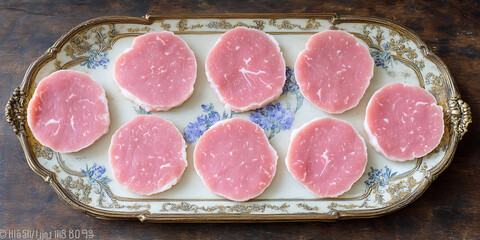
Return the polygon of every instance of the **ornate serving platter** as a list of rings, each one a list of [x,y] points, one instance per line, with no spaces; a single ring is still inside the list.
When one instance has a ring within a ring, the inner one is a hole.
[[[340,16],[332,14],[296,15],[282,14],[228,14],[230,15],[158,16],[148,15],[142,18],[126,17],[103,17],[84,22],[64,35],[38,59],[28,69],[22,83],[14,92],[5,109],[5,116],[19,139],[25,152],[27,162],[34,172],[41,176],[65,200],[73,207],[100,218],[111,219],[138,219],[142,221],[186,221],[190,222],[209,221],[279,221],[328,220],[377,217],[397,210],[416,200],[451,162],[458,143],[464,135],[471,120],[470,108],[460,97],[451,76],[443,62],[428,49],[415,33],[386,20],[368,17]],[[368,144],[368,164],[364,174],[347,193],[335,199],[320,199],[301,186],[287,171],[284,161],[291,131],[313,118],[329,115],[314,107],[299,91],[293,74],[296,57],[312,34],[326,29],[340,29],[351,33],[368,45],[371,55],[375,60],[375,74],[365,95],[357,107],[334,117],[350,121],[363,137],[367,139],[363,126],[366,104],[373,93],[382,86],[391,82],[401,82],[418,85],[432,93],[444,110],[445,133],[439,146],[425,157],[402,163],[389,161],[379,154]],[[287,66],[287,80],[281,97],[276,101],[258,110],[237,114],[225,110],[208,84],[203,67],[207,53],[222,33],[237,26],[245,26],[258,29],[273,35],[280,44]],[[279,155],[276,175],[272,183],[262,195],[248,202],[239,203],[226,200],[213,194],[202,184],[193,167],[192,154],[196,142],[203,132],[217,121],[232,117],[242,117],[257,123],[263,128]],[[26,122],[26,109],[37,84],[44,77],[60,69],[74,69],[87,73],[106,90],[111,116],[110,132],[91,146],[77,153],[61,154],[41,145],[33,136]],[[165,30],[172,31],[186,41],[195,53],[199,70],[194,94],[185,104],[167,112],[151,113],[145,111],[123,97],[113,80],[113,64],[117,56],[131,45],[133,38],[145,33]],[[187,143],[188,166],[181,181],[168,191],[147,197],[136,195],[125,190],[114,179],[109,164],[107,152],[112,135],[120,126],[137,114],[154,114],[171,120],[183,134]]]

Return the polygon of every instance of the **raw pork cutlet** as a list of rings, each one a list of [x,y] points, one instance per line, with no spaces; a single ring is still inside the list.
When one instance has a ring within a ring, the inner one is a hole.
[[[424,89],[419,87],[400,83],[393,83],[383,87],[372,96],[367,106],[364,127],[372,146],[380,153],[391,160],[398,161],[405,161],[424,156],[433,150],[440,142],[444,132],[444,124],[442,107],[437,105],[434,96]]]
[[[29,103],[27,113],[27,118],[29,126],[34,136],[41,144],[50,148],[55,151],[63,153],[76,152],[91,145],[109,130],[110,120],[107,101],[104,89],[87,75],[78,71],[68,70],[60,70],[53,73],[40,81]]]
[[[194,54],[185,41],[171,32],[149,33],[138,37],[134,39],[132,47],[128,49],[118,57],[115,63],[114,74],[114,78],[121,91],[124,96],[139,105],[147,111],[165,111],[180,105],[184,102],[192,95],[196,78],[197,66]]]
[[[322,110],[332,114],[338,114],[357,106],[364,94],[373,76],[374,68],[374,61],[370,55],[368,48],[361,43],[357,38],[347,32],[327,30],[313,35],[308,41],[306,49],[300,53],[296,61],[295,68],[295,76],[301,91],[307,99]]]
[[[299,129],[293,131],[286,160],[287,169],[293,175],[295,179],[301,183],[310,191],[323,198],[332,197],[336,197],[348,191],[351,187],[362,175],[365,169],[367,161],[367,149],[364,140],[353,127],[351,124],[345,121],[327,117],[315,119],[305,124]]]
[[[115,178],[123,187],[132,192],[142,195],[149,195],[165,191],[169,189],[179,181],[187,165],[186,154],[186,145],[182,136],[175,126],[169,121],[156,116],[149,116],[143,115],[136,117],[118,129],[113,136],[109,151],[110,162]]]
[[[228,199],[235,201],[246,201],[259,195],[269,186],[275,174],[277,159],[277,153],[270,144],[263,130],[256,124],[244,119],[239,118],[235,118],[218,122],[203,134],[196,145],[194,152],[194,164],[197,172],[205,185],[213,192]]]
[[[286,79],[286,68],[284,60],[278,44],[273,37],[261,31],[244,27],[237,27],[223,34],[208,54],[206,62],[206,75],[212,87],[225,107],[236,112],[242,112],[259,108],[278,98],[282,92],[282,88]]]

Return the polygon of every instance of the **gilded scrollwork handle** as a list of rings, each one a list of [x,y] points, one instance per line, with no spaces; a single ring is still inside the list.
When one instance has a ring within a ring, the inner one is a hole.
[[[26,100],[24,92],[20,90],[20,87],[17,87],[14,91],[12,96],[9,100],[5,108],[5,117],[7,121],[13,128],[13,130],[17,135],[21,133],[25,133],[26,108],[25,104]]]
[[[453,127],[453,129],[461,139],[467,131],[468,124],[472,123],[471,110],[468,104],[457,96],[457,97],[450,98],[447,102],[448,104],[447,114]]]

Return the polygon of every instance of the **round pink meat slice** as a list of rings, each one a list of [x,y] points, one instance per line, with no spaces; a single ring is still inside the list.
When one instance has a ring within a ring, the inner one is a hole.
[[[110,147],[109,152],[110,163],[116,180],[125,188],[130,191],[142,195],[149,195],[165,191],[169,189],[179,181],[187,165],[186,154],[186,145],[182,136],[175,126],[169,121],[156,116],[141,115],[136,117],[118,129],[113,136]]]
[[[259,30],[242,27],[237,27],[223,34],[208,54],[206,62],[206,72],[208,80],[219,98],[226,108],[238,112],[242,112],[259,108],[278,98],[282,92],[282,88],[286,79],[286,68],[284,60],[278,44],[273,37]]]
[[[310,191],[323,198],[332,197],[336,197],[348,191],[351,187],[362,175],[365,169],[367,161],[367,149],[364,140],[353,127],[350,123],[332,118],[327,117],[312,120],[293,132],[286,160],[287,169],[292,174],[294,178],[305,186]]]
[[[235,201],[246,201],[259,195],[269,186],[275,174],[277,159],[277,153],[270,144],[263,130],[256,124],[244,119],[239,118],[235,118],[218,122],[203,134],[199,140],[194,151],[194,164],[197,172],[205,185],[213,192],[228,199]]]
[[[41,144],[50,148],[55,151],[63,153],[76,152],[91,145],[103,135],[107,133],[110,125],[110,120],[108,107],[104,89],[87,75],[78,71],[68,70],[61,70],[53,73],[40,81],[29,103],[27,113],[28,124],[34,136]]]
[[[437,105],[434,96],[424,89],[419,87],[400,83],[393,83],[383,87],[372,96],[367,106],[364,127],[372,146],[380,153],[391,160],[398,161],[405,161],[424,156],[433,150],[440,142],[444,132],[444,124],[442,107]]]
[[[149,33],[138,37],[134,39],[132,47],[128,49],[118,57],[115,63],[114,74],[114,78],[121,91],[124,96],[148,111],[163,111],[180,105],[184,102],[192,95],[196,78],[197,66],[194,54],[185,41],[171,32]]]
[[[338,114],[357,106],[364,94],[373,76],[374,68],[374,61],[370,55],[368,48],[361,43],[357,38],[347,32],[327,30],[313,35],[308,41],[306,49],[300,53],[296,61],[295,68],[295,76],[301,91],[308,100],[327,113]]]

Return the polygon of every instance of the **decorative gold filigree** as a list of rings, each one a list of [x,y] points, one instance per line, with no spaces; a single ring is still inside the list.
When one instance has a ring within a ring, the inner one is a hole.
[[[150,204],[139,204],[137,203],[124,205],[119,203],[119,199],[112,193],[108,187],[107,182],[102,182],[102,179],[95,178],[91,178],[87,172],[83,171],[81,172],[73,170],[67,167],[61,157],[58,153],[56,153],[57,161],[60,167],[55,164],[54,169],[58,174],[60,172],[60,168],[65,172],[71,175],[79,177],[74,181],[70,175],[64,179],[61,179],[60,181],[70,193],[80,201],[87,204],[93,200],[89,196],[93,187],[94,193],[98,195],[97,204],[98,206],[104,208],[114,208],[119,209],[126,208],[131,210],[134,209],[136,210],[142,208],[147,209],[151,208]],[[83,181],[85,177],[88,181]]]
[[[201,28],[205,25],[199,24],[197,24],[189,26],[188,24],[188,20],[184,19],[180,19],[182,20],[178,21],[177,25],[176,25],[179,31],[184,31],[190,29],[194,29]]]
[[[109,24],[107,25],[102,25],[82,32],[77,35],[69,42],[65,48],[66,55],[72,59],[62,65],[62,64],[57,58],[54,64],[57,70],[63,69],[67,69],[82,63],[88,60],[93,56],[87,56],[95,46],[94,52],[97,54],[104,53],[112,49],[115,42],[122,38],[138,36],[142,34],[137,32],[125,33],[121,33],[116,29],[114,24]],[[131,31],[135,29],[130,28],[126,31]],[[148,30],[148,27],[144,27],[143,29]],[[166,26],[167,30],[170,26]]]
[[[114,209],[119,209],[126,208],[130,210],[137,210],[142,208],[143,209],[150,210],[152,205],[148,204],[137,204],[139,203],[130,204],[124,205],[126,204],[120,204],[118,200],[111,196],[108,192],[104,191],[103,187],[101,184],[100,187],[95,189],[95,193],[98,194],[97,204],[99,207],[111,209],[116,208]],[[110,200],[110,201],[107,200],[106,196],[108,196]]]
[[[338,208],[348,209],[361,208],[374,208],[375,206],[368,205],[368,201],[364,201],[360,204],[356,204],[352,203],[348,204],[344,204],[333,202],[327,206],[328,209],[333,210],[338,210]]]
[[[351,209],[370,208],[374,208],[377,206],[368,205],[371,203],[376,203],[385,206],[389,206],[398,202],[405,198],[409,194],[411,193],[418,183],[413,176],[409,176],[406,180],[401,180],[397,182],[389,182],[386,189],[381,189],[379,183],[376,183],[370,187],[372,187],[373,200],[367,196],[361,203],[342,204],[338,202],[332,202],[328,207],[329,209],[334,210],[339,210],[344,209],[348,210]],[[385,192],[389,194],[386,196],[390,196],[390,200],[386,202],[384,196]],[[421,169],[426,169],[425,165]]]
[[[107,39],[112,39],[119,34],[119,31],[114,28],[116,27],[109,25],[110,29],[107,33],[107,36],[103,33],[105,29],[103,26],[97,28],[93,28],[91,31],[95,38],[94,43],[93,45],[97,45],[99,49],[95,52],[102,53],[103,53],[111,49],[112,45]]]
[[[218,21],[213,21],[209,22],[206,26],[209,28],[218,29],[226,29],[224,30],[232,29],[239,26],[243,26],[245,27],[252,28],[260,30],[264,29],[264,24],[266,23],[262,20],[253,20],[253,22],[257,25],[250,25],[242,22],[238,22],[234,24],[233,24],[229,22],[224,19],[222,19]]]
[[[136,28],[127,28],[127,31],[131,33],[134,32],[132,33],[145,32],[150,32],[151,30],[151,28],[149,27],[141,27],[143,28],[138,27]]]
[[[390,38],[389,50],[396,52],[397,55],[402,56],[406,53],[407,58],[412,61],[413,60],[418,57],[418,55],[415,50],[410,47],[408,47],[405,45],[407,41],[406,37],[403,35],[395,31],[389,31],[391,36],[399,36],[399,38],[398,39],[394,38]]]
[[[418,70],[422,70],[425,66],[425,63],[423,59],[415,60],[418,56],[418,55],[414,49],[406,46],[406,43],[409,39],[404,35],[396,31],[390,30],[390,34],[392,37],[390,40],[390,45],[389,43],[390,50],[396,52],[398,56],[403,56],[405,53],[407,57],[414,65]],[[398,40],[395,40],[394,36],[398,36]]]
[[[12,96],[6,105],[5,110],[5,116],[6,120],[13,128],[15,134],[25,133],[26,111],[27,106],[26,101],[26,96],[25,92],[20,90],[20,87],[17,87],[14,91]]]
[[[161,24],[160,25],[165,31],[169,31],[171,27],[171,25],[167,23],[164,22],[164,20],[156,21]]]
[[[424,60],[418,59],[418,55],[415,50],[410,47],[406,45],[408,38],[401,34],[396,31],[389,29],[389,34],[391,37],[389,42],[383,43],[385,39],[384,35],[385,31],[379,26],[371,24],[368,24],[363,27],[362,33],[349,32],[358,38],[362,40],[371,48],[381,52],[388,51],[386,50],[396,53],[391,55],[393,58],[402,62],[414,70],[418,77],[422,76],[420,72],[425,66]]]
[[[73,59],[77,58],[77,56],[82,55],[89,51],[91,47],[91,44],[87,41],[90,37],[90,35],[86,35],[86,31],[81,34],[74,36],[67,46],[65,48],[66,55]]]
[[[352,32],[348,32],[350,33],[363,41],[371,48],[381,52],[385,51],[385,49],[383,49],[381,45],[383,40],[385,39],[383,36],[384,31],[378,26],[372,25],[373,24],[368,24],[363,27],[362,33]],[[372,34],[372,30],[377,32],[377,34]],[[340,29],[338,27],[334,29],[336,30]],[[370,36],[374,35],[374,37],[373,38]]]
[[[339,28],[339,27],[335,25],[331,25],[329,29],[330,30],[346,30],[342,28]]]
[[[149,204],[143,204],[145,205],[141,204],[135,203],[131,205],[128,205],[124,206],[128,209],[133,210],[137,210],[141,208],[143,208],[147,210],[151,209],[151,205]]]
[[[149,27],[146,26],[142,28],[139,27],[135,28],[128,28],[127,31],[131,33],[148,32],[150,32],[152,29]],[[170,31],[171,25],[167,23],[165,23],[165,20],[159,20],[155,21],[155,23],[160,25],[165,31]]]
[[[468,125],[472,122],[471,111],[469,105],[457,96],[447,99],[447,103],[448,109],[446,111],[454,130],[458,135],[459,139],[462,139],[464,135],[467,131]]]
[[[230,213],[234,212],[239,213],[243,213],[264,212],[268,208],[270,209],[284,211],[282,212],[287,212],[286,208],[291,207],[285,203],[279,206],[270,204],[256,204],[248,205],[238,204],[231,206],[220,205],[208,206],[199,206],[195,204],[191,204],[186,202],[182,202],[178,204],[174,203],[165,203],[162,205],[161,212],[167,212],[190,211],[197,212],[202,211],[210,213]]]
[[[428,170],[428,166],[429,165],[426,164],[422,165],[422,166],[419,170],[420,172],[425,173],[426,173],[427,168]]]
[[[38,143],[34,143],[33,146],[33,151],[35,155],[38,159],[40,157],[47,159],[47,160],[51,160],[52,159],[54,154],[53,150]]]
[[[373,38],[376,42],[376,46],[373,47],[378,50],[379,49],[383,50],[381,46],[380,45],[383,40],[385,40],[384,36],[383,35],[384,31],[378,26],[372,25],[365,25],[363,29],[363,32],[365,36],[371,36],[370,31],[368,31],[369,27],[371,31],[376,30],[377,33],[373,36]],[[372,42],[374,42],[373,40]]]
[[[279,29],[292,29],[297,28],[301,30],[316,30],[320,28],[321,26],[320,22],[319,22],[314,19],[310,19],[307,21],[305,26],[303,27],[299,24],[293,24],[288,20],[284,20],[279,24],[277,23],[277,19],[272,19],[270,20],[269,21],[269,25],[277,27]]]
[[[389,206],[394,204],[404,199],[407,195],[411,193],[414,188],[418,185],[418,183],[413,177],[409,177],[406,181],[404,180],[401,181],[387,188],[386,191],[390,194],[391,198],[387,203],[385,204]]]
[[[93,201],[90,195],[93,187],[95,193],[98,194],[97,205],[102,208],[114,208],[119,209],[126,208],[130,210],[137,210],[141,208],[149,210],[151,208],[150,204],[140,204],[136,203],[130,204],[120,204],[117,199],[111,197],[103,188],[103,184],[97,184],[96,183],[94,187],[90,181],[86,181],[82,178],[77,178],[75,181],[70,175],[65,178],[60,180],[60,182],[71,195],[81,202],[85,204],[89,204]]]
[[[413,63],[421,70],[425,68],[425,64],[424,60],[414,60]]]
[[[373,188],[372,191],[374,198],[374,202],[381,204],[384,204],[384,200],[383,193],[384,195],[384,190],[380,189],[380,185],[378,183],[371,187]]]
[[[438,105],[442,106],[444,112],[448,112],[447,95],[446,89],[444,85],[444,80],[441,75],[436,75],[430,72],[426,75],[425,79],[425,83],[429,86],[429,92],[434,96],[437,101]],[[441,149],[445,150],[448,146],[450,139],[450,128],[448,125],[449,121],[450,121],[448,117],[444,118],[445,123],[444,134],[442,138],[440,143],[436,149],[431,152],[436,153]]]
[[[84,183],[84,181],[82,178],[78,178],[74,181],[71,176],[67,176],[65,179],[61,179],[60,182],[76,199],[85,204],[89,204],[92,200],[89,196],[89,195],[91,191],[91,187],[90,183]]]
[[[315,206],[316,207],[312,207],[307,204],[303,203],[299,203],[298,202],[297,207],[302,208],[308,211],[318,211],[319,208]]]
[[[56,58],[54,63],[55,69],[62,69],[61,62],[57,59]]]
[[[444,86],[444,81],[442,77],[440,75],[436,75],[430,72],[431,73],[427,73],[425,80],[426,81],[424,82],[430,86],[430,90],[429,90],[436,99],[438,104],[442,106],[445,110],[446,108],[446,102],[447,95],[446,90]]]

